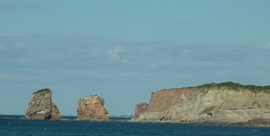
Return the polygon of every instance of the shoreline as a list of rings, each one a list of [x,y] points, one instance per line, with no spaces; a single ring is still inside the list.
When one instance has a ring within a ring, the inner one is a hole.
[[[128,118],[126,119],[120,118],[122,119],[113,118],[112,120],[112,118],[108,120],[100,120],[96,119],[90,120],[80,120],[77,118],[72,119],[66,118],[60,118],[62,119],[52,120],[39,120],[42,121],[72,121],[95,122],[122,122],[139,123],[164,123],[171,124],[196,125],[200,125],[217,126],[227,126],[244,127],[270,127],[270,122],[265,122],[261,121],[257,122],[253,122],[237,123],[226,123],[208,122],[195,123],[189,122],[185,122],[167,121],[155,121],[145,120],[141,121]],[[8,116],[1,117],[0,120],[30,120],[23,117],[19,118],[13,117],[12,115],[8,115]],[[17,116],[23,116],[21,115],[14,115]],[[9,116],[11,117],[8,117]]]
[[[250,123],[251,122],[243,123],[222,123],[210,122],[192,123],[177,122],[173,121],[141,121],[130,119],[117,119],[101,120],[95,119],[91,120],[87,120],[71,119],[61,118],[63,119],[55,120],[40,120],[43,121],[74,121],[91,122],[121,122],[138,123],[157,123],[170,124],[174,124],[191,125],[197,125],[214,126],[224,126],[241,127],[270,127],[270,122],[266,122]],[[27,119],[21,119],[21,118],[18,120],[29,120]]]

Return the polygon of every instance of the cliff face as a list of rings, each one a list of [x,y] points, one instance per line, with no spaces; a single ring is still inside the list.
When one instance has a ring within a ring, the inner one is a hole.
[[[135,110],[135,118],[137,118],[142,114],[145,112],[148,107],[148,104],[146,103],[138,103],[137,105],[136,103]]]
[[[31,94],[31,100],[28,105],[28,109],[27,109],[25,118],[23,119],[36,120],[58,120],[62,117],[57,107],[52,101],[52,94],[51,90],[47,89],[43,89],[41,90],[40,90]]]
[[[85,98],[78,99],[78,109],[77,107],[78,119],[81,120],[109,120],[110,118],[107,111],[103,106],[104,104],[104,100],[103,98],[96,95],[92,95],[94,96],[85,97]]]
[[[152,94],[149,106],[145,112],[137,118],[137,120],[160,121],[189,122],[188,123],[208,122],[225,123],[241,123],[257,121],[269,121],[270,117],[270,86],[263,88],[264,87],[249,86],[245,86],[230,82],[228,83],[224,83],[223,87],[222,83],[218,84],[208,84],[207,87],[203,86],[185,88],[177,89],[169,89],[160,91]]]

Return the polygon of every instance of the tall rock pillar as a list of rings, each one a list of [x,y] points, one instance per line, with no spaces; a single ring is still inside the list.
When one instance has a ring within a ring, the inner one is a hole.
[[[78,99],[78,106],[77,110],[78,116],[78,120],[109,120],[110,118],[107,111],[103,106],[104,106],[104,100],[103,98],[96,95],[92,95],[84,98]]]
[[[47,89],[43,89],[39,90],[38,91],[31,94],[31,99],[28,105],[28,108],[26,112],[26,116],[22,119],[33,120],[58,120],[62,118],[62,116],[59,111],[56,105],[53,103],[52,98],[52,92],[51,90],[46,88]]]
[[[148,104],[146,103],[138,103],[137,105],[136,103],[135,110],[135,118],[134,116],[135,119],[139,117],[139,116],[145,112],[148,107]]]

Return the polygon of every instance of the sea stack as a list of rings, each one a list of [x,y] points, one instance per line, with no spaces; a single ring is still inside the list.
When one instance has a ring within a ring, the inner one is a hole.
[[[249,124],[254,123],[270,123],[270,86],[240,85],[242,84],[231,82],[225,82],[221,83],[214,83],[206,84],[198,86],[172,89],[166,89],[153,93],[148,107],[145,112],[135,120],[142,121],[157,121],[191,123],[203,123],[207,122],[212,123],[245,123]]]
[[[28,108],[26,112],[26,116],[23,118],[21,119],[34,120],[58,120],[62,118],[62,116],[59,111],[56,105],[53,103],[52,98],[52,91],[49,89],[48,88],[39,90],[38,91],[31,94],[31,100],[28,105]]]
[[[103,98],[98,96],[99,95],[94,95],[79,99],[78,100],[78,109],[77,107],[78,120],[90,120],[88,121],[97,120],[109,120],[110,118],[107,111],[104,107],[104,100]]]
[[[138,103],[137,105],[136,103],[135,110],[135,118],[134,116],[135,119],[139,117],[139,116],[145,112],[148,107],[148,104],[146,103]]]

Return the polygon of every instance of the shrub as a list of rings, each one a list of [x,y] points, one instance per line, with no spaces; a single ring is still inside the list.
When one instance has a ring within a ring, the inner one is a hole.
[[[33,93],[34,94],[40,93],[43,92],[49,92],[51,90],[48,88],[44,88],[46,89],[41,89]]]
[[[214,110],[217,106],[211,106],[205,109],[205,110],[201,112],[201,114],[210,112]]]

